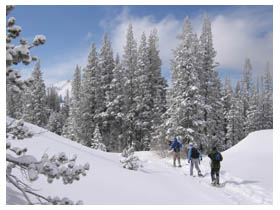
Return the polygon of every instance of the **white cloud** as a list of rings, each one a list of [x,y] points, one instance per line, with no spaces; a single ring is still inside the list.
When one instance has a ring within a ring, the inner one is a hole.
[[[259,35],[257,34],[264,30],[272,21],[272,19],[270,23],[264,20],[256,21],[260,18],[258,16],[252,17],[250,15],[234,16],[236,17],[222,15],[216,16],[212,23],[212,29],[214,42],[214,46],[217,52],[217,61],[220,62],[220,68],[227,68],[239,71],[242,71],[244,63],[245,58],[250,58],[253,68],[255,75],[263,74],[265,67],[266,62],[270,62],[272,65],[273,59],[273,52],[272,31]]]
[[[249,57],[250,59],[256,75],[262,74],[265,68],[265,65],[268,60],[272,65],[272,49],[273,45],[272,40],[272,31],[267,30],[271,27],[272,22],[271,15],[259,8],[254,9],[238,8],[239,9],[225,11],[219,14],[209,14],[212,18],[212,29],[214,45],[217,52],[216,60],[220,63],[219,69],[229,69],[228,75],[232,71],[236,71],[241,73],[245,58]],[[159,37],[159,43],[160,55],[163,62],[163,73],[166,77],[170,75],[169,68],[169,62],[172,57],[172,49],[174,49],[178,43],[176,36],[180,31],[182,26],[183,20],[176,19],[172,16],[168,15],[162,20],[158,21],[152,16],[137,17],[130,13],[129,9],[125,8],[121,14],[110,23],[104,24],[107,26],[106,31],[110,25],[111,31],[112,45],[114,49],[114,52],[118,52],[121,56],[123,52],[123,47],[125,44],[127,27],[129,23],[132,23],[135,37],[139,41],[143,30],[148,35],[153,28],[157,28]],[[200,34],[202,23],[202,18],[204,14],[199,14],[191,20],[194,32]]]

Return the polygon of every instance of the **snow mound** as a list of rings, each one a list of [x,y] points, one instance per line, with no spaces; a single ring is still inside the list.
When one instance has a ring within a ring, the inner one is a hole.
[[[231,148],[223,153],[225,159],[223,169],[229,173],[233,175],[237,175],[241,178],[245,180],[254,180],[254,182],[259,184],[260,186],[272,191],[273,185],[273,139],[272,130],[262,130],[250,134],[243,140],[236,145]]]

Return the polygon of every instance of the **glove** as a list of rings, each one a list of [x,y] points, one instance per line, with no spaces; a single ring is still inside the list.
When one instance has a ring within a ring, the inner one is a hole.
[[[190,163],[190,160],[188,160],[188,163]]]
[[[200,159],[202,162],[202,157]]]

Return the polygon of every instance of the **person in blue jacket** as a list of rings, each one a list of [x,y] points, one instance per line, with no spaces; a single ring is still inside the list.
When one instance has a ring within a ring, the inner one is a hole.
[[[190,144],[189,142],[188,155],[187,153],[188,157],[188,163],[191,163],[190,170],[190,175],[193,176],[193,167],[195,166],[196,169],[198,173],[198,176],[202,176],[200,168],[199,169],[200,160],[202,160],[202,154],[200,152],[192,142]]]
[[[180,158],[180,149],[182,146],[183,145],[179,142],[178,138],[175,137],[171,146],[171,148],[173,151],[173,166],[176,167],[176,159],[178,160],[178,164],[180,164],[177,166],[181,167]]]

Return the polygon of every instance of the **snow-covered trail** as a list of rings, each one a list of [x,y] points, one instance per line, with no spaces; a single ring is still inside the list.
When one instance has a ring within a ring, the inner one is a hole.
[[[55,180],[53,184],[48,184],[45,177],[41,176],[38,181],[32,183],[32,187],[39,190],[40,194],[53,196],[68,197],[74,201],[83,200],[85,204],[105,204],[109,205],[114,204],[171,204],[175,205],[192,204],[272,204],[272,192],[255,183],[255,179],[244,179],[244,177],[239,177],[223,169],[221,172],[221,181],[225,186],[222,188],[215,188],[210,185],[210,171],[208,159],[205,157],[201,164],[201,171],[207,175],[203,178],[189,176],[189,166],[184,164],[182,168],[173,168],[171,157],[163,159],[158,157],[154,152],[136,152],[142,162],[144,167],[137,171],[130,171],[121,167],[119,161],[119,154],[115,153],[107,153],[91,149],[40,128],[32,125],[28,125],[36,134],[32,139],[16,140],[11,141],[13,146],[25,147],[29,148],[27,154],[31,154],[40,159],[41,155],[45,152],[51,155],[61,152],[65,152],[67,156],[78,155],[77,162],[83,164],[87,162],[90,163],[90,169],[87,175],[71,185],[64,185],[61,180]],[[9,184],[7,184],[7,204],[23,204],[24,202],[20,194],[14,193],[15,189]],[[17,175],[23,178],[23,176],[18,170]]]
[[[183,163],[181,168],[176,167],[175,169],[173,166],[173,161],[171,157],[163,159],[148,158],[147,160],[144,153],[142,154],[140,153],[139,155],[141,159],[150,163],[157,162],[159,168],[166,168],[166,171],[171,170],[174,174],[185,177],[185,182],[188,183],[193,182],[206,188],[213,190],[215,195],[218,194],[232,201],[232,204],[272,204],[272,192],[265,189],[256,184],[258,181],[250,180],[244,180],[229,173],[222,169],[220,173],[220,179],[221,187],[217,188],[211,185],[210,162],[208,158],[204,157],[200,164],[200,168],[204,176],[205,177],[198,177],[196,169],[194,169],[194,173],[195,177],[189,175],[190,173],[190,164],[187,164],[186,160],[180,161]]]

